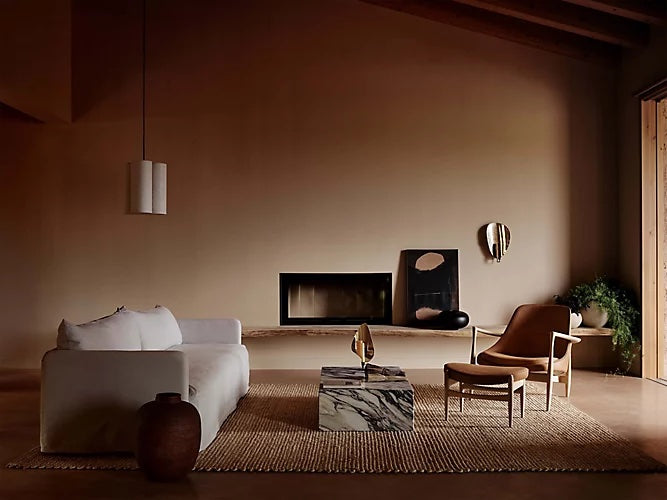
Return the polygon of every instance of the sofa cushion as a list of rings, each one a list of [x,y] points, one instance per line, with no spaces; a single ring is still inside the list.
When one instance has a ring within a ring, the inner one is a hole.
[[[138,325],[129,310],[122,308],[111,315],[82,324],[76,325],[63,319],[58,329],[57,345],[59,349],[86,350],[141,350],[141,342]]]
[[[172,346],[182,344],[182,335],[177,322],[170,310],[163,306],[159,305],[152,309],[145,311],[129,311],[133,316],[138,326],[142,350],[165,350]]]
[[[184,353],[188,362],[189,386],[189,402],[193,404],[200,413],[202,426],[201,445],[200,449],[204,449],[215,437],[221,425],[236,407],[238,400],[248,392],[248,379],[249,369],[248,354],[244,345],[238,344],[183,344],[174,346],[169,350],[177,350]]]

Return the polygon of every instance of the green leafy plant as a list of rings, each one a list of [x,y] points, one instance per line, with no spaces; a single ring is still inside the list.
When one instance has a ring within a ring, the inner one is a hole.
[[[640,314],[633,294],[625,287],[613,280],[603,277],[598,277],[594,281],[577,285],[569,290],[565,295],[555,297],[557,303],[567,305],[574,312],[579,312],[587,308],[592,301],[596,301],[600,308],[606,311],[608,315],[608,324],[613,330],[612,342],[615,349],[620,349],[623,371],[627,372],[637,353],[640,321]]]

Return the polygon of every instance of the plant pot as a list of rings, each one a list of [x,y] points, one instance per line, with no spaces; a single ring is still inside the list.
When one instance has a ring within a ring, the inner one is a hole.
[[[192,404],[182,401],[179,393],[158,393],[154,401],[144,404],[139,411],[140,420],[137,439],[137,460],[140,468],[150,480],[159,481],[176,481],[185,477],[193,468],[198,455],[201,435],[201,423],[198,411]]]
[[[581,314],[584,325],[593,328],[602,328],[608,321],[608,314],[606,310],[601,309],[596,301],[591,301],[587,306],[587,307],[581,310]]]
[[[573,312],[570,316],[570,328],[573,329],[578,328],[581,324],[583,319],[581,313],[577,313]]]

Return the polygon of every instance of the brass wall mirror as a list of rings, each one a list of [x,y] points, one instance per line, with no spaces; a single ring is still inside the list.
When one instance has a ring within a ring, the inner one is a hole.
[[[489,251],[492,257],[499,263],[509,248],[511,235],[508,227],[500,222],[495,222],[493,223],[489,223],[486,227],[486,237]]]

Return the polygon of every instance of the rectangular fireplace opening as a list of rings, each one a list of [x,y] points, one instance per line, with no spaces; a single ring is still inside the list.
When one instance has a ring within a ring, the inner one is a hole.
[[[392,273],[280,273],[280,325],[357,324],[363,323],[388,325],[392,323]]]

